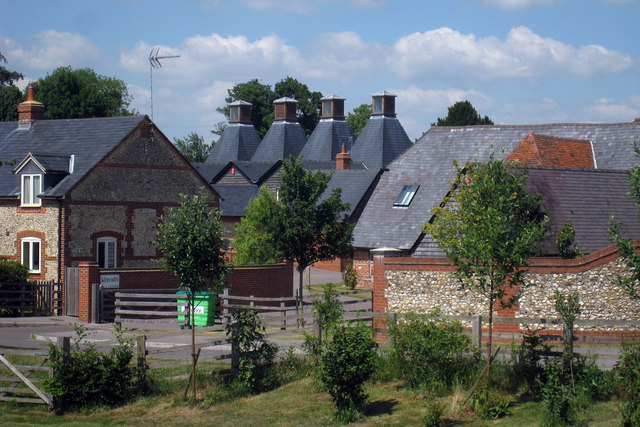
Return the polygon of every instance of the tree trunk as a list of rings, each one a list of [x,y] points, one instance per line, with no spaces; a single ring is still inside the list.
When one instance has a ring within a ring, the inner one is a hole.
[[[488,334],[487,357],[486,382],[485,395],[484,397],[485,403],[488,401],[488,395],[490,383],[491,364],[492,346],[492,331],[493,309],[493,304],[494,302],[492,297],[489,297],[489,303]]]
[[[301,266],[298,267],[299,277],[299,303],[298,301],[299,307],[299,313],[303,314],[303,280],[304,270],[305,268]]]

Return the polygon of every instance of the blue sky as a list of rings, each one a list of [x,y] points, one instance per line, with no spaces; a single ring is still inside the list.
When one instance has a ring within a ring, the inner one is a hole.
[[[154,122],[171,139],[196,131],[210,141],[213,124],[225,119],[214,110],[223,104],[228,88],[255,77],[270,85],[289,75],[325,94],[335,93],[346,98],[346,112],[371,100],[371,94],[386,89],[397,95],[396,106],[398,117],[412,140],[419,136],[456,101],[469,99],[481,115],[488,115],[496,124],[523,124],[569,122],[628,122],[640,116],[640,0],[449,0],[445,1],[375,0],[188,0],[178,1],[116,0],[50,1],[3,3],[0,21],[0,50],[8,60],[7,68],[24,73],[26,82],[45,76],[59,66],[90,67],[100,74],[124,79],[134,100],[131,107],[149,115],[149,51],[157,46],[161,55],[182,55],[177,59],[164,60],[162,68],[153,71]]]

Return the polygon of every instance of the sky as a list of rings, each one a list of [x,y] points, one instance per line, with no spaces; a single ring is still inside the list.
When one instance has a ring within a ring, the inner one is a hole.
[[[215,109],[225,105],[226,91],[234,85],[255,78],[271,86],[289,75],[308,85],[311,90],[345,97],[345,112],[371,100],[371,95],[385,89],[396,95],[396,113],[412,141],[423,133],[457,101],[468,99],[482,116],[487,115],[497,124],[629,122],[640,116],[640,0],[233,0],[57,0],[32,0],[28,2],[4,2],[0,19],[0,50],[7,60],[6,68],[24,73],[21,88],[62,66],[88,67],[105,76],[114,76],[126,82],[136,111],[151,116],[149,53],[158,48],[160,56],[181,55],[177,58],[161,59],[162,67],[153,70],[153,120],[170,140],[196,131],[208,141],[218,137],[210,133],[216,123],[226,119]]]

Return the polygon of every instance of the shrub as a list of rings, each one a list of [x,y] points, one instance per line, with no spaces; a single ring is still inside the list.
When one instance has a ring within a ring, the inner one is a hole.
[[[529,392],[536,394],[539,390],[537,379],[542,373],[544,365],[543,361],[549,357],[550,347],[544,343],[541,337],[537,335],[537,331],[528,331],[523,334],[523,339],[519,347],[512,343],[511,348],[511,359],[509,367],[509,380],[514,389],[525,384]]]
[[[485,393],[486,390],[486,385],[482,385],[475,390],[470,403],[471,409],[479,416],[486,419],[497,419],[510,414],[509,408],[511,403],[510,399],[493,390],[489,390],[489,393]],[[487,397],[485,401],[485,394]]]
[[[5,259],[6,258],[0,258],[0,283],[5,282],[26,282],[28,278],[29,274],[29,268],[26,266],[18,262]]]
[[[322,336],[323,334],[326,338],[330,331],[336,327],[342,320],[343,309],[338,298],[337,292],[335,290],[335,284],[331,283],[327,283],[323,285],[323,292],[322,296],[313,300],[313,304],[314,320],[317,324]]]
[[[555,242],[558,248],[560,257],[565,258],[574,258],[582,256],[582,254],[576,244],[574,244],[575,236],[575,229],[570,220],[559,230],[558,230]]]
[[[320,377],[337,408],[338,417],[344,421],[348,422],[354,419],[368,397],[364,391],[364,384],[373,373],[376,365],[376,344],[369,330],[361,326],[353,327],[347,327],[341,326],[336,329],[331,342],[327,344],[322,356],[322,367],[320,373]]]
[[[427,405],[427,413],[423,419],[423,427],[445,427],[445,421],[443,420],[443,416],[444,410],[443,405],[433,401],[429,401]]]
[[[100,353],[92,343],[81,344],[81,340],[87,336],[86,330],[81,326],[75,325],[77,335],[74,339],[72,347],[68,353],[64,352],[54,344],[49,345],[49,362],[53,370],[53,377],[44,381],[44,389],[53,395],[56,409],[59,413],[71,409],[77,409],[103,405],[114,406],[125,403],[135,396],[138,388],[136,382],[137,372],[135,367],[130,366],[130,362],[134,356],[132,339],[124,339],[123,332],[116,327],[116,336],[118,340],[118,345],[111,349],[109,353]]]
[[[640,426],[640,343],[633,345],[623,344],[620,361],[616,365],[614,369],[614,373],[617,385],[617,391],[620,402],[619,407],[622,417],[622,423],[625,427]]]
[[[395,364],[410,387],[416,388],[425,385],[438,392],[452,384],[456,377],[466,377],[470,372],[471,367],[469,354],[472,350],[470,338],[465,334],[462,325],[459,321],[451,321],[439,318],[436,312],[426,315],[410,314],[406,316],[406,322],[390,326],[389,333],[394,342],[391,354],[391,363]]]
[[[231,341],[238,351],[239,357],[239,370],[236,380],[242,384],[247,392],[258,392],[270,389],[277,386],[277,378],[272,369],[274,361],[278,348],[276,344],[265,341],[265,330],[255,310],[237,310],[233,315],[233,323],[226,326],[226,334],[231,337]]]
[[[357,284],[357,275],[356,271],[353,267],[352,265],[348,265],[344,273],[344,283],[347,288],[352,290],[356,288]]]

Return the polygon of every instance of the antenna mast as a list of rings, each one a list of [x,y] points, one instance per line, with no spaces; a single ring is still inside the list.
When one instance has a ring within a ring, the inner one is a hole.
[[[153,68],[161,68],[162,66],[159,60],[162,59],[179,58],[180,55],[159,56],[159,48],[152,48],[148,58],[150,66],[150,99],[151,119],[153,123],[153,96],[152,73]]]

